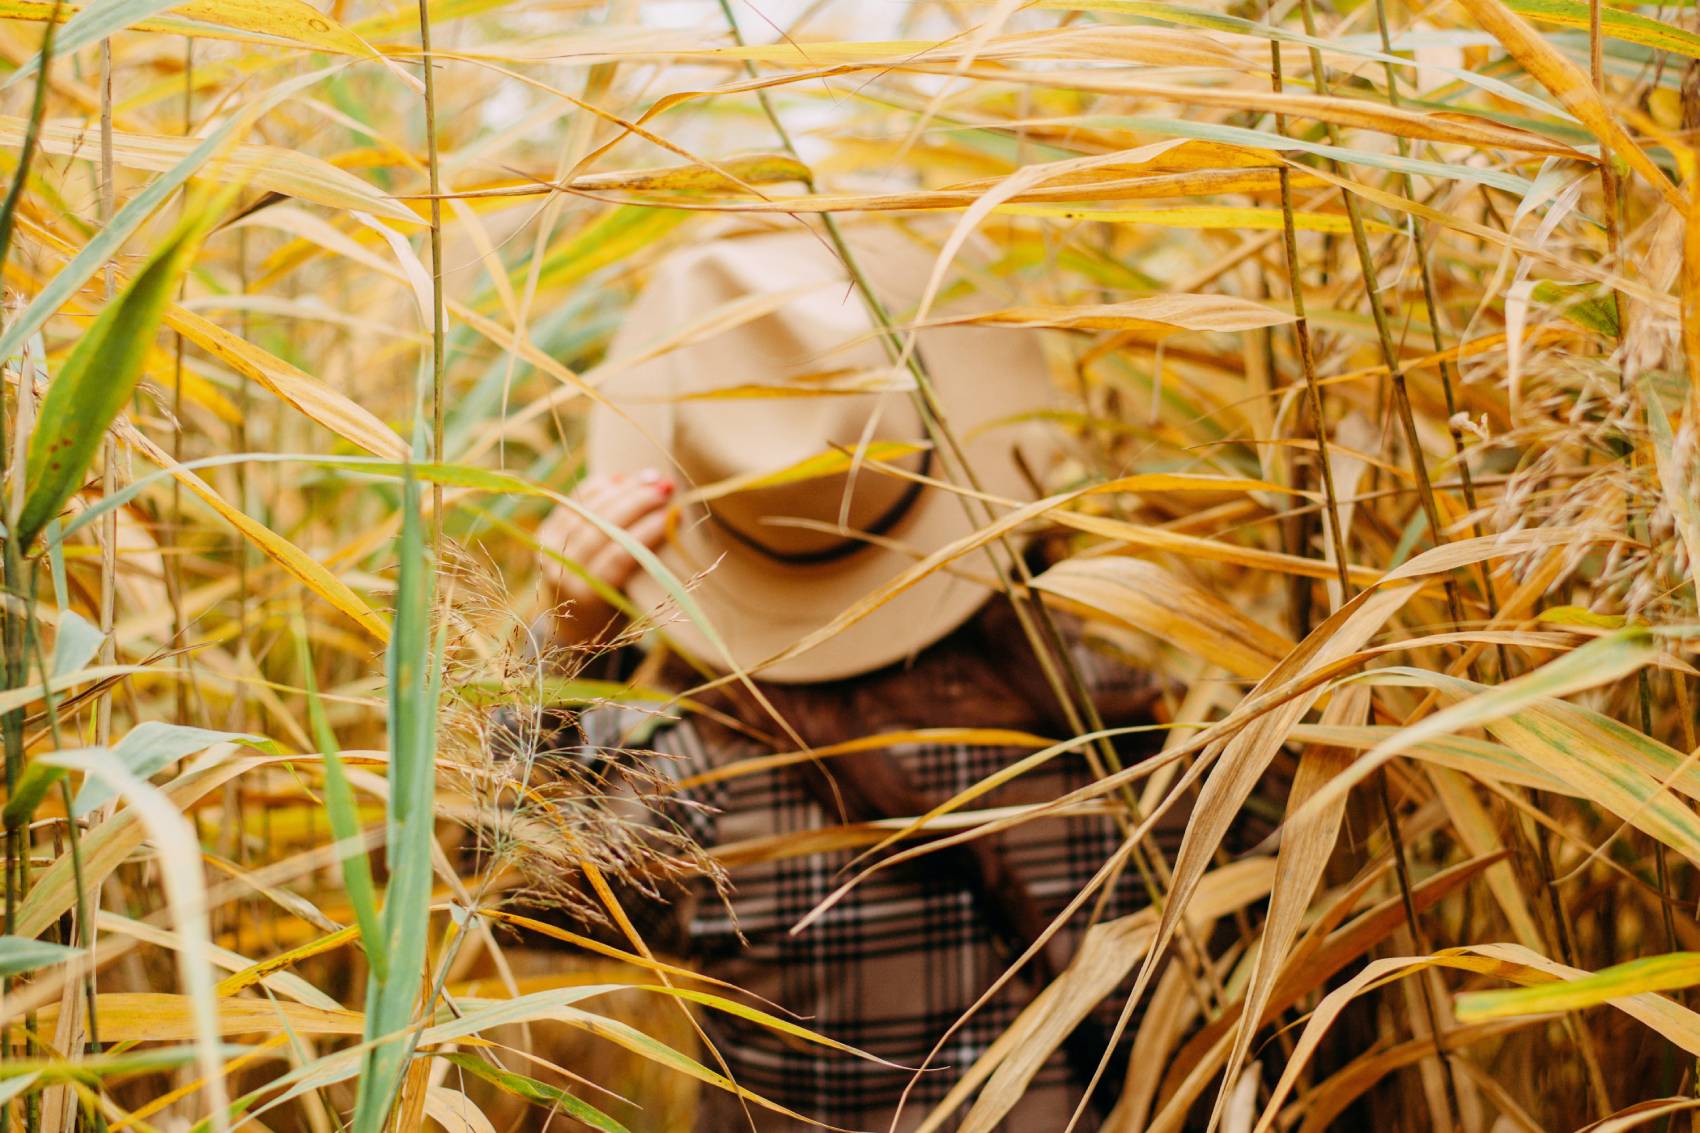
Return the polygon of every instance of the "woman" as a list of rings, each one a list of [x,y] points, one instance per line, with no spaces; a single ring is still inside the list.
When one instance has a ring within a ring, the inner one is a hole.
[[[710,243],[665,260],[633,304],[597,376],[601,398],[590,418],[581,506],[653,550],[689,590],[702,618],[686,617],[622,544],[569,508],[556,511],[538,533],[558,606],[545,631],[558,649],[595,651],[621,624],[603,595],[616,590],[700,670],[753,672],[760,698],[733,680],[705,699],[710,712],[661,717],[658,706],[597,710],[578,721],[583,756],[612,768],[641,746],[647,772],[683,780],[682,803],[661,812],[732,867],[725,901],[710,892],[673,906],[694,964],[805,1017],[827,1035],[890,1061],[915,1067],[951,1032],[903,1107],[898,1128],[914,1128],[1039,988],[1064,967],[1089,919],[1119,916],[1143,903],[1137,881],[1124,878],[1093,900],[988,1004],[962,1017],[1118,847],[1122,833],[1106,811],[1049,818],[874,874],[799,933],[792,929],[843,882],[858,845],[778,858],[756,852],[793,836],[923,812],[1042,746],[1007,734],[1076,735],[1041,669],[1027,635],[1045,623],[995,593],[987,557],[973,551],[825,636],[819,630],[932,554],[985,524],[983,505],[942,485],[947,463],[931,445],[923,411],[944,421],[995,514],[1033,494],[1032,477],[1047,466],[1044,434],[1031,422],[1051,397],[1037,332],[993,324],[1021,321],[980,288],[972,270],[946,275],[913,346],[935,400],[921,410],[909,369],[894,365],[841,261],[813,234],[758,235]],[[708,1030],[740,1085],[815,1120],[855,1130],[890,1128],[910,1074],[798,1044],[732,1017],[712,1015]],[[1040,1073],[1002,1128],[1063,1129],[1108,1042],[1100,1019],[1083,1026]],[[887,227],[854,235],[855,259],[873,294],[899,320],[911,319],[932,274],[937,249]],[[1065,657],[1110,725],[1149,723],[1150,684],[1069,637]],[[979,800],[975,808],[1044,803],[1090,781],[1089,755],[1072,751]],[[907,732],[870,750],[727,776],[753,756]],[[747,1128],[737,1100],[710,1090],[698,1129]],[[1116,1090],[1113,1070],[1080,1128],[1091,1129]],[[663,672],[680,691],[702,682],[696,671],[674,662]],[[803,1127],[754,1109],[760,1130]]]

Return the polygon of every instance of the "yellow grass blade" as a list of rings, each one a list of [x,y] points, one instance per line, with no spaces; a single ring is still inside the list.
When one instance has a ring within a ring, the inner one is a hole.
[[[1149,910],[1091,927],[1069,967],[1030,1002],[933,1113],[928,1127],[937,1128],[936,1122],[984,1080],[985,1086],[960,1126],[962,1133],[986,1133],[997,1128],[1068,1034],[1122,982],[1132,967],[1143,959],[1155,937],[1155,918]],[[1269,893],[1273,872],[1267,859],[1251,859],[1223,866],[1206,877],[1186,915],[1202,932],[1217,918],[1264,897]]]
[[[1680,213],[1687,207],[1682,195],[1640,146],[1620,127],[1584,72],[1548,42],[1530,24],[1499,0],[1458,0],[1484,29],[1493,34],[1516,60],[1547,89],[1608,148],[1652,186]]]
[[[1455,1004],[1459,1019],[1467,1022],[1531,1014],[1577,1010],[1644,993],[1679,990],[1700,984],[1700,953],[1674,953],[1627,961],[1584,976],[1523,988],[1462,993]]]
[[[1041,590],[1064,597],[1098,615],[1108,615],[1119,622],[1155,636],[1244,677],[1260,679],[1293,647],[1291,642],[1194,583],[1148,562],[1119,557],[1066,560],[1037,577],[1034,584]]]
[[[1187,295],[1175,294],[1128,301],[1124,303],[1060,308],[1018,307],[975,315],[933,320],[929,325],[949,325],[964,324],[1029,328],[1044,327],[1089,330],[1137,331],[1162,337],[1185,331],[1214,332],[1237,332],[1287,324],[1294,320],[1293,314],[1260,304],[1221,295]]]
[[[1259,1025],[1274,993],[1277,979],[1301,930],[1304,913],[1320,883],[1339,834],[1345,811],[1345,799],[1306,814],[1306,803],[1328,781],[1350,763],[1350,755],[1343,749],[1311,745],[1303,751],[1287,804],[1288,814],[1295,816],[1286,825],[1278,855],[1269,908],[1254,967],[1212,1117],[1213,1126],[1220,1118],[1228,1099],[1230,1085],[1237,1081]],[[1367,689],[1350,689],[1332,699],[1322,714],[1323,725],[1350,726],[1362,720],[1370,708]]]
[[[359,209],[406,222],[418,222],[417,215],[349,173],[314,157],[274,147],[238,144],[212,170],[216,176],[261,190],[275,192],[333,208]],[[197,139],[114,131],[111,154],[113,161],[125,167],[165,173],[189,155]],[[41,130],[38,143],[44,153],[93,161],[99,154],[98,135],[87,129],[48,124]],[[13,148],[21,145],[27,123],[23,119],[0,115],[0,145]]]
[[[95,1005],[106,1041],[131,1042],[182,1041],[196,1038],[195,1010],[191,997],[177,994],[124,992],[99,994]],[[357,1012],[319,1008],[298,1003],[252,998],[220,998],[217,1005],[216,1025],[221,1036],[266,1035],[285,1027],[304,1035],[360,1035],[363,1017]],[[50,1026],[56,1018],[56,1008],[42,1010],[43,1026]]]

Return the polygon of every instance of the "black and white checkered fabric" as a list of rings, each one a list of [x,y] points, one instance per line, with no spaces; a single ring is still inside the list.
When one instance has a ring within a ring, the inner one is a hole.
[[[965,1014],[1007,968],[1007,949],[988,928],[971,887],[929,858],[872,874],[803,932],[792,929],[848,878],[856,849],[834,849],[735,867],[729,900],[705,891],[673,908],[694,967],[776,1004],[831,1038],[898,1065],[918,1067],[941,1038],[950,1034],[903,1104],[899,1129],[913,1129],[1026,1005],[1035,989],[1017,977],[963,1023]],[[739,1085],[814,1120],[849,1129],[888,1129],[913,1074],[799,1041],[738,1017],[707,1011],[704,1025]],[[796,775],[783,768],[714,781],[684,792],[684,804],[661,807],[656,819],[681,824],[701,846],[723,853],[786,837],[813,834],[839,825]],[[1002,834],[1004,855],[1048,920],[1065,907],[1122,843],[1113,818],[1100,811],[1039,819]],[[640,758],[650,774],[686,778],[769,752],[725,729],[687,717],[654,731],[639,754],[620,738],[636,717],[632,709],[609,706],[581,718],[590,758]],[[1032,748],[910,743],[886,749],[916,788],[935,800],[946,800],[1032,752]],[[1079,1078],[1060,1053],[1043,1068],[1000,1129],[1015,1131],[1062,1129],[1081,1095]],[[973,803],[978,809],[1048,802],[1092,780],[1085,757],[1071,751]],[[1094,914],[1108,920],[1144,906],[1140,880],[1128,869],[1104,902],[1088,901],[1061,930],[1059,955],[1067,958]],[[737,1099],[711,1088],[704,1095],[701,1132],[749,1128]],[[1079,657],[1096,688],[1144,679],[1083,650]],[[812,1128],[753,1105],[749,1109],[763,1133]],[[1158,837],[1170,857],[1178,844],[1178,824],[1170,824]],[[1100,1010],[1106,1032],[1123,1004],[1114,996]],[[961,1111],[940,1128],[956,1129]],[[1078,1128],[1094,1129],[1090,1114]]]

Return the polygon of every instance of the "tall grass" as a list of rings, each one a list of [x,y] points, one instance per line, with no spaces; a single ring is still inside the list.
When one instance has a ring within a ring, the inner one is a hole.
[[[1225,4],[1100,0],[954,5],[631,3],[94,0],[84,6],[0,1],[0,265],[0,513],[4,520],[5,935],[0,938],[0,1123],[6,1128],[470,1129],[571,1119],[600,1130],[687,1128],[693,1090],[733,1089],[680,1010],[740,1013],[846,1059],[831,1038],[704,985],[636,935],[611,882],[650,869],[718,871],[712,848],[635,861],[616,820],[524,764],[488,757],[491,704],[598,700],[614,690],[530,667],[519,630],[540,605],[530,531],[580,475],[580,423],[609,334],[649,267],[675,247],[757,227],[895,225],[982,233],[1024,305],[984,316],[1047,334],[1068,457],[1031,508],[977,494],[946,421],[933,438],[981,531],[891,585],[952,565],[998,573],[1165,682],[1163,752],[1052,805],[1109,804],[1158,901],[1129,920],[1093,928],[1078,963],[955,1088],[925,1128],[994,1129],[1072,1019],[1111,999],[1135,1049],[1113,1130],[1680,1126],[1700,1104],[1700,971],[1696,564],[1700,564],[1700,230],[1694,212],[1700,39],[1688,9],[1595,0]],[[556,894],[627,932],[618,948],[533,919],[514,898],[565,874]],[[867,869],[928,852],[912,835],[954,810],[988,833],[1034,814],[975,814],[974,791],[895,831]],[[1282,820],[1280,838],[1236,861],[1217,851],[1247,809]],[[925,408],[928,378],[905,338],[926,311],[875,311]],[[1188,839],[1172,862],[1141,848],[1153,823],[1188,805]],[[1045,535],[1055,563],[1035,577],[998,540],[1024,526]],[[1064,665],[1048,675],[1073,706],[1079,748],[1101,727]]]

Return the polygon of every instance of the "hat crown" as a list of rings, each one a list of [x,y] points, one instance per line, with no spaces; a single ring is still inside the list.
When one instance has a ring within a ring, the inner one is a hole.
[[[694,345],[686,364],[684,351],[672,355],[670,451],[683,474],[697,487],[762,478],[837,449],[852,451],[880,443],[924,443],[925,429],[911,398],[903,388],[843,393],[845,385],[867,382],[890,366],[861,299],[842,278],[823,277],[819,260],[759,263],[721,246],[709,246],[673,277],[678,310],[698,318],[745,297],[789,293],[788,302],[741,319]],[[781,560],[818,560],[848,553],[863,545],[859,533],[889,529],[914,495],[911,483],[864,469],[744,488],[712,499],[708,512],[746,545]],[[902,462],[918,468],[918,457]]]

